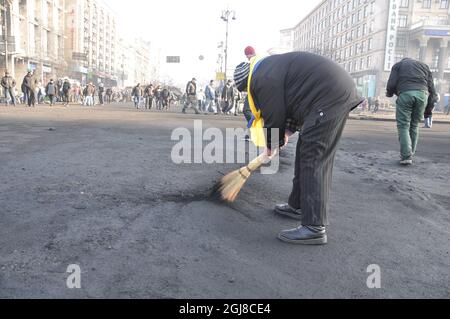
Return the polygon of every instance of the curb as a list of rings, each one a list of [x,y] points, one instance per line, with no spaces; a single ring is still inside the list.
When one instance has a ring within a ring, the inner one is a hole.
[[[350,115],[349,119],[355,120],[368,121],[390,122],[396,122],[396,120],[391,118],[377,118],[364,116]],[[450,121],[434,120],[433,119],[433,123],[436,124],[450,124]]]

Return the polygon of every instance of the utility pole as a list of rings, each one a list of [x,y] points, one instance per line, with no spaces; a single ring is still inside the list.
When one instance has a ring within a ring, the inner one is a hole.
[[[8,13],[8,7],[10,7],[10,3],[9,0],[7,0],[3,3],[5,4],[4,11],[4,32],[5,54],[5,73],[8,69],[8,45],[8,17],[7,19]]]
[[[222,13],[221,19],[225,22],[226,22],[226,33],[225,52],[225,82],[227,79],[228,59],[228,50],[229,30],[229,26],[230,16],[232,16],[232,20],[236,20],[236,12],[231,10],[227,10],[229,9],[225,10]]]

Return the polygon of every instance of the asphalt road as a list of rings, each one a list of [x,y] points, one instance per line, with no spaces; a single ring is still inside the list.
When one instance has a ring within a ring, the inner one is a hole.
[[[66,108],[39,107],[34,109],[0,107],[0,298],[368,298],[450,298],[450,125],[436,125],[433,130],[423,131],[421,144],[414,167],[400,168],[395,123],[349,120],[337,157],[331,207],[331,222],[328,245],[321,247],[292,246],[278,241],[275,237],[280,230],[297,226],[295,221],[276,216],[272,211],[274,204],[287,200],[291,186],[295,145],[293,141],[282,158],[279,175],[257,175],[251,179],[235,204],[227,206],[208,199],[208,192],[220,175],[239,167],[235,164],[174,164],[171,159],[171,151],[176,142],[170,140],[173,129],[181,127],[193,128],[193,119],[203,119],[205,128],[243,127],[242,118],[186,115],[137,111],[130,106],[113,106],[91,109],[73,106]],[[81,267],[81,289],[67,289],[67,267],[73,263]],[[373,264],[380,265],[382,289],[368,289],[366,268]]]

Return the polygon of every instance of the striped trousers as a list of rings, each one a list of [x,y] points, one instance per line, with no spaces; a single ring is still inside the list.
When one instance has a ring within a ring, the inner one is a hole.
[[[349,109],[343,109],[340,115],[332,119],[321,122],[303,131],[299,138],[297,146],[295,166],[295,176],[293,182],[293,189],[289,201],[289,205],[293,208],[302,210],[302,226],[325,226],[329,224],[328,219],[329,204],[335,155],[348,117]]]

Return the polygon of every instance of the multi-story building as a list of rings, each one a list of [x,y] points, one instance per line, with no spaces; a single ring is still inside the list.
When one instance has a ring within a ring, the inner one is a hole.
[[[102,0],[66,0],[66,46],[65,55],[69,65],[71,77],[75,79],[79,79],[82,83],[90,82],[99,83],[103,83],[108,86],[116,86],[118,78],[116,70],[117,60],[116,15]]]
[[[449,0],[324,0],[296,26],[292,30],[293,51],[309,51],[328,56],[340,64],[353,76],[360,92],[366,97],[383,96],[392,66],[398,61],[405,57],[418,59],[428,64],[434,73],[436,84],[441,94],[449,93],[450,75],[450,64],[449,53],[447,49],[450,38]],[[283,30],[281,36],[286,38],[287,31]]]
[[[118,42],[118,77],[120,86],[125,87],[129,87],[134,86],[138,83],[143,84],[147,84],[156,82],[159,80],[160,58],[160,50],[151,46],[151,43],[142,39],[133,39],[131,42],[121,38]]]
[[[4,70],[8,69],[13,76],[19,81],[29,70],[34,71],[38,80],[45,82],[51,78],[64,74],[67,65],[64,59],[64,8],[65,0],[4,0],[0,1],[1,19],[1,41],[0,50],[2,54],[0,65],[0,69]],[[5,33],[7,41],[6,52],[5,51]]]

